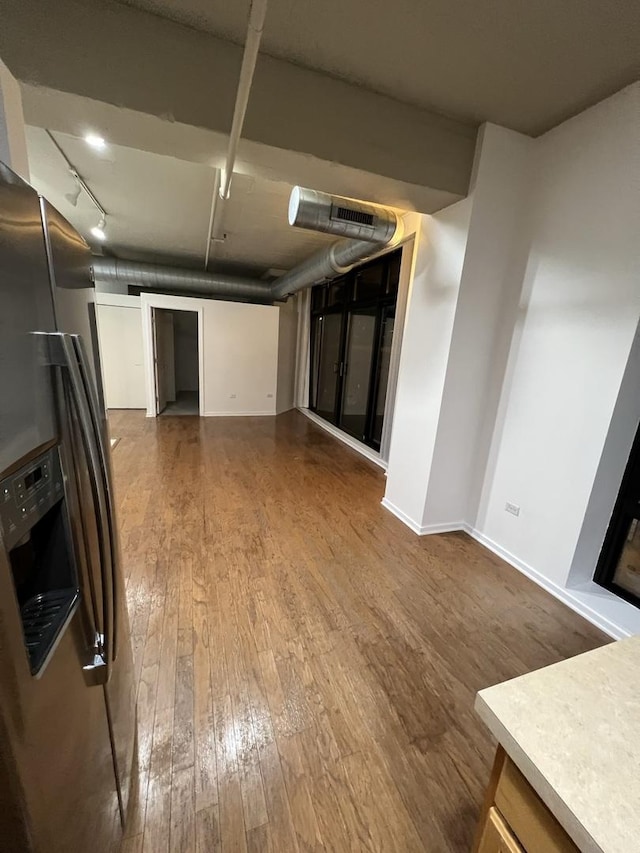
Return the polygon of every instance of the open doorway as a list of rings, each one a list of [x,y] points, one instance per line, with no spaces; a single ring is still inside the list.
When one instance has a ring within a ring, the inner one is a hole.
[[[153,336],[156,415],[198,415],[200,410],[199,391],[198,316],[198,311],[166,309],[155,307],[151,308]]]

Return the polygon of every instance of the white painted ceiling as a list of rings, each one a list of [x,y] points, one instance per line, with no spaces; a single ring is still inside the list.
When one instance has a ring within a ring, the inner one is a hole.
[[[214,171],[207,166],[111,143],[102,153],[90,148],[83,139],[61,133],[54,134],[56,140],[107,212],[107,240],[103,245],[91,235],[90,229],[98,223],[99,215],[85,193],[80,193],[76,207],[71,202],[76,185],[64,161],[43,128],[27,127],[27,141],[32,183],[85,237],[94,251],[134,260],[163,262],[203,269],[214,176]],[[317,249],[331,243],[332,237],[290,227],[286,218],[291,185],[243,175],[234,175],[230,198],[225,207],[225,243],[215,245],[208,269],[245,275],[260,276],[270,269],[290,269]]]
[[[640,2],[636,0],[270,0],[261,51],[339,78],[408,103],[471,122],[491,121],[535,136],[636,79],[640,74]],[[240,44],[244,42],[250,0],[118,0],[125,5],[134,6]]]

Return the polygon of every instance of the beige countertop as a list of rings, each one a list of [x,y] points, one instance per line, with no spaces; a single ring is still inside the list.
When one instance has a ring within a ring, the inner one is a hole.
[[[640,850],[640,636],[614,643],[478,692],[476,711],[505,750],[580,849],[586,853],[631,853]]]

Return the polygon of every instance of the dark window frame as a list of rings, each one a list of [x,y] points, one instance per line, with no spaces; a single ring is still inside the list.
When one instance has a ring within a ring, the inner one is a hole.
[[[630,520],[638,518],[640,498],[640,425],[639,425],[626,466],[620,488],[605,537],[594,575],[594,582],[635,606],[640,608],[640,597],[615,582],[614,578],[628,533]],[[635,512],[633,507],[635,502]]]
[[[340,335],[339,368],[335,392],[335,404],[332,418],[319,415],[328,422],[375,450],[380,451],[380,441],[374,438],[375,410],[379,388],[383,319],[388,309],[397,307],[402,249],[400,248],[381,257],[355,268],[348,273],[327,283],[315,286],[312,290],[310,318],[309,409],[317,413],[314,401],[317,394],[314,358],[320,317],[339,313],[342,317]],[[356,434],[341,424],[344,404],[345,363],[349,329],[349,315],[355,311],[375,309],[374,347],[371,360],[364,434]],[[360,299],[354,298],[357,278],[364,270],[383,264],[379,292]],[[344,285],[345,300],[337,304],[329,305],[329,289],[338,285]],[[397,279],[391,287],[390,278],[394,269]],[[318,294],[323,288],[326,294],[318,299]]]

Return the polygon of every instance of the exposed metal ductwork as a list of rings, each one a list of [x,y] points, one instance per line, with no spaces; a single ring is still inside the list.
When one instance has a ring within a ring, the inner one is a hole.
[[[118,283],[131,287],[154,291],[182,292],[213,297],[217,297],[268,303],[273,301],[270,283],[252,279],[228,276],[188,269],[102,257],[95,257],[93,261],[94,280],[109,283]]]
[[[288,219],[290,225],[311,230],[334,234],[338,236],[370,241],[386,243],[394,237],[399,223],[397,214],[391,209],[332,195],[306,188],[297,186],[292,189],[289,202]]]
[[[359,263],[377,254],[384,249],[398,244],[403,237],[403,222],[394,210],[295,186],[291,194],[289,206],[289,225],[347,237],[316,253],[272,283],[273,298],[280,299],[319,282],[330,280],[347,272]]]
[[[212,297],[264,302],[284,299],[296,292],[321,282],[330,280],[347,272],[359,263],[399,243],[403,235],[402,219],[393,210],[294,186],[289,204],[289,221],[291,225],[348,237],[316,253],[271,283],[186,269],[107,258],[95,258],[93,266],[95,279],[150,290],[197,293]]]
[[[377,254],[385,248],[396,243],[374,243],[363,240],[344,240],[336,243],[326,249],[319,251],[287,273],[274,281],[271,286],[273,299],[284,299],[289,295],[318,283],[330,280],[347,272],[358,264]]]

